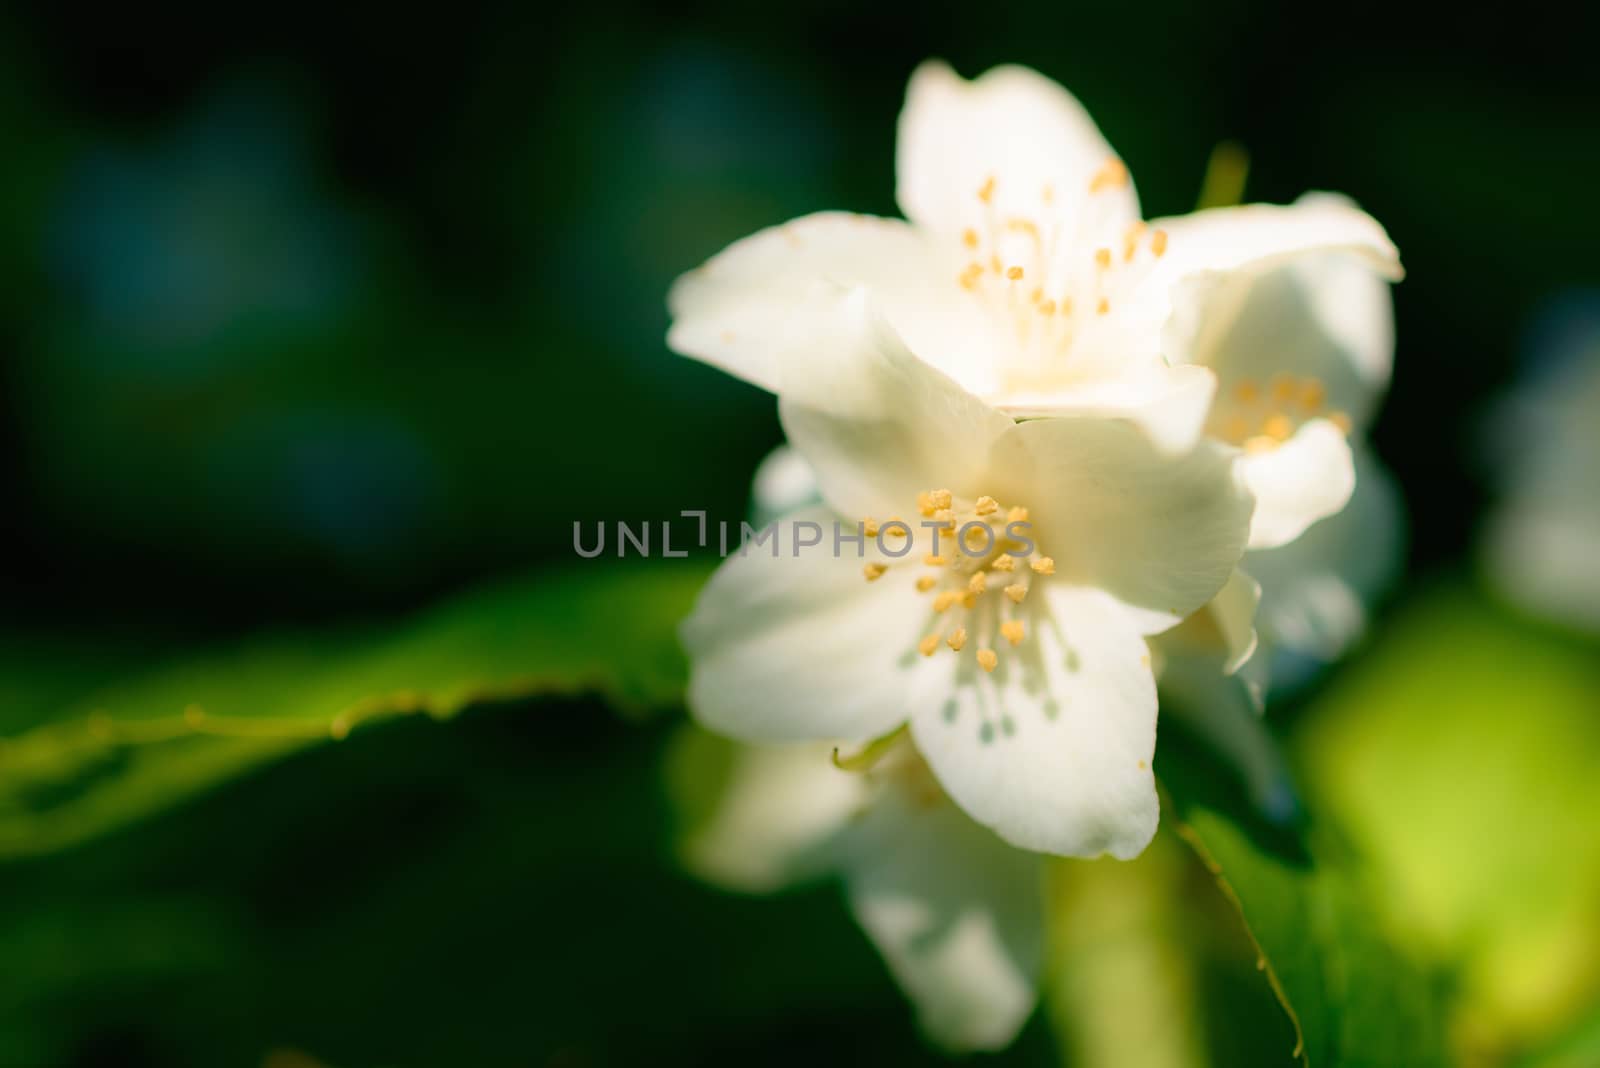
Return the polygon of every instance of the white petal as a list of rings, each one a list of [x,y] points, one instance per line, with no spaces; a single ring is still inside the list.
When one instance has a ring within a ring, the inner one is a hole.
[[[791,514],[778,524],[778,556],[765,546],[746,545],[747,555],[731,555],[712,576],[681,632],[691,663],[689,706],[700,722],[712,730],[751,742],[777,742],[826,739],[865,740],[885,734],[906,719],[904,657],[914,646],[927,613],[926,599],[914,591],[915,567],[892,567],[875,582],[863,577],[864,563],[882,559],[868,538],[864,561],[847,542],[840,557],[832,552],[834,513],[818,508]],[[822,534],[822,544],[804,549],[793,548],[796,522],[816,523]]]
[[[1162,452],[1183,453],[1193,448],[1206,423],[1217,388],[1217,378],[1209,369],[1191,366],[1168,367],[1163,365],[1049,392],[1008,392],[996,405],[1015,419],[1095,414],[1126,419],[1138,424]]]
[[[1003,501],[1016,501],[1030,508],[1033,533],[1066,582],[1105,589],[1134,610],[1140,630],[1150,634],[1171,627],[1211,599],[1226,583],[1244,549],[1253,505],[1251,495],[1235,474],[1233,451],[1205,440],[1183,457],[1168,456],[1130,421],[1086,417],[1060,417],[1019,423],[996,444],[992,465],[993,493]]]
[[[991,444],[1015,424],[911,353],[871,306],[865,290],[817,295],[812,316],[813,360],[791,378],[786,374],[780,390],[780,417],[791,443],[813,467],[824,498],[845,515],[877,518],[898,515],[914,520],[917,493],[945,487],[962,496],[988,492],[981,487]]]
[[[673,742],[672,765],[703,773],[712,760],[727,765],[712,810],[687,835],[681,847],[686,864],[699,877],[729,889],[750,893],[769,893],[829,873],[838,861],[836,838],[868,801],[870,791],[865,776],[841,770],[831,761],[833,746],[827,743],[767,746],[737,744],[688,726]],[[694,755],[706,758],[691,764]]]
[[[1000,1049],[1014,1038],[1035,1006],[1044,937],[1042,874],[1038,857],[1008,846],[941,797],[921,804],[901,791],[887,791],[852,832],[844,870],[850,907],[917,1009],[922,1028],[938,1043],[953,1050]]]
[[[751,512],[753,524],[762,527],[789,512],[822,503],[814,472],[801,455],[789,445],[780,445],[772,450],[758,466],[752,482]]]
[[[1152,336],[1173,363],[1198,362],[1201,326],[1229,318],[1210,307],[1219,302],[1234,310],[1241,290],[1229,284],[1229,274],[1241,271],[1260,273],[1303,256],[1335,253],[1357,258],[1380,277],[1397,280],[1402,273],[1394,246],[1376,221],[1340,197],[1312,196],[1287,207],[1261,204],[1209,210],[1151,222],[1151,228],[1166,233],[1166,250],[1126,294],[1118,295],[1107,318],[1138,352],[1147,344],[1139,339]]]
[[[1280,547],[1301,535],[1312,523],[1338,512],[1348,502],[1356,483],[1352,451],[1343,432],[1326,419],[1316,419],[1302,426],[1289,440],[1267,451],[1242,456],[1239,467],[1257,502],[1250,534],[1251,549]]]
[[[1223,674],[1231,675],[1250,659],[1259,643],[1254,621],[1261,594],[1261,586],[1241,569],[1235,569],[1225,586],[1211,601],[1176,627],[1159,635],[1159,646],[1168,654],[1206,657],[1219,662]]]
[[[916,692],[911,726],[915,741],[947,792],[969,815],[1020,848],[1063,855],[1090,857],[1108,852],[1124,860],[1140,853],[1155,832],[1159,807],[1150,766],[1155,744],[1156,690],[1145,643],[1121,606],[1101,592],[1050,582],[1042,586],[1043,610],[1026,642],[1007,653],[994,673],[982,674],[966,663],[956,686],[940,692],[926,685]]]
[[[1343,412],[1357,428],[1365,425],[1377,398],[1389,382],[1394,343],[1392,301],[1389,283],[1367,260],[1348,251],[1304,254],[1263,268],[1194,278],[1180,287],[1173,323],[1187,322],[1193,325],[1168,332],[1189,335],[1177,340],[1169,336],[1168,351],[1175,357],[1211,367],[1218,375],[1224,400],[1242,389],[1266,390],[1284,375],[1300,381],[1313,380],[1321,387],[1320,409]]]
[[[1322,661],[1336,660],[1362,635],[1370,604],[1396,579],[1403,551],[1403,510],[1397,488],[1379,463],[1365,449],[1356,455],[1357,483],[1348,505],[1339,513],[1312,525],[1300,537],[1279,548],[1249,552],[1246,564],[1263,587],[1258,623],[1265,640],[1276,646]]]
[[[870,287],[876,305],[917,349],[930,358],[985,349],[990,325],[956,284],[957,263],[946,261],[924,237],[904,221],[838,212],[826,212],[804,217],[742,239],[676,282],[667,301],[674,320],[668,334],[668,346],[774,392],[779,390],[785,361],[797,361],[803,373],[816,351],[809,338],[811,302],[819,282],[832,289]]]
[[[984,230],[992,219],[1027,218],[1043,222],[1058,221],[1081,232],[1092,215],[1097,229],[1119,230],[1138,217],[1138,207],[1131,183],[1118,183],[1090,195],[1093,178],[1115,156],[1082,105],[1058,84],[1019,65],[997,67],[968,83],[941,62],[930,60],[913,73],[899,125],[897,167],[897,198],[907,217],[930,232],[953,235],[970,226]],[[979,200],[979,192],[992,177],[994,182],[989,202]]]

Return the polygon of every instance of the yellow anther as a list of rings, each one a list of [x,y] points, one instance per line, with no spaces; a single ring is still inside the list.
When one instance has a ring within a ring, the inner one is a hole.
[[[1252,379],[1243,379],[1236,386],[1234,391],[1237,401],[1242,404],[1249,405],[1256,404],[1260,399],[1261,394],[1259,385]]]
[[[1303,386],[1300,399],[1301,407],[1310,412],[1316,412],[1322,407],[1326,400],[1326,388],[1319,380],[1309,379]]]
[[[1097,304],[1096,312],[1100,315],[1107,315],[1110,309],[1109,302],[1106,298],[1102,297]]]
[[[1022,279],[1024,275],[1023,267],[1014,265],[1006,269],[1005,274],[1008,279],[1012,281],[1018,281]]]
[[[929,499],[935,509],[948,509],[952,507],[953,501],[953,493],[948,489],[936,489],[929,492]]]
[[[919,642],[918,647],[920,653],[926,657],[931,657],[935,652],[938,646],[940,640],[940,636],[937,632],[926,636]]]
[[[963,606],[968,609],[973,609],[976,605],[980,595],[970,589],[962,594],[960,599]]]
[[[1036,304],[1040,302],[1043,296],[1043,290],[1039,287],[1035,287],[1031,292],[1029,296],[1030,302]]]
[[[1014,506],[1007,512],[1007,518],[1008,522],[1027,522],[1029,515],[1028,508],[1021,506]]]
[[[979,238],[977,233],[974,229],[968,228],[963,232],[963,243],[969,249],[976,249],[979,244]]]
[[[1135,256],[1138,244],[1146,229],[1146,225],[1141,221],[1134,221],[1127,229],[1124,236],[1123,258],[1125,262],[1131,261]]]
[[[1036,573],[1047,576],[1055,574],[1055,562],[1052,557],[1046,556],[1041,556],[1030,561],[1030,568]]]
[[[996,181],[995,177],[991,175],[985,181],[978,191],[978,198],[985,203],[991,203],[996,185]]]
[[[1041,199],[1046,204],[1053,202],[1054,194],[1053,184],[1045,184],[1041,191]]]
[[[954,513],[949,507],[938,509],[931,517],[938,523],[943,524],[948,527],[954,527],[955,523]]]
[[[949,647],[954,651],[959,652],[965,644],[967,639],[967,630],[963,627],[957,627],[948,637],[946,641]]]
[[[863,567],[863,573],[867,581],[874,581],[881,577],[887,570],[887,565],[877,562],[868,564]]]
[[[1279,442],[1286,440],[1293,434],[1293,424],[1289,418],[1281,414],[1275,414],[1265,421],[1262,428],[1265,435]]]
[[[1351,432],[1353,425],[1351,418],[1347,413],[1340,411],[1336,411],[1329,414],[1328,419],[1340,432],[1348,435]]]
[[[1125,165],[1119,159],[1111,158],[1092,177],[1089,188],[1090,193],[1097,193],[1110,188],[1119,187],[1126,184],[1128,179],[1128,173]]]
[[[935,612],[941,613],[949,609],[962,595],[961,591],[946,590],[938,594],[934,600],[933,607]]]
[[[991,514],[999,510],[999,504],[993,497],[985,495],[978,498],[973,509],[977,515],[982,516]]]
[[[919,513],[924,517],[928,517],[932,515],[935,509],[932,503],[932,498],[930,492],[924,491],[918,494],[917,499],[917,505]]]
[[[1298,391],[1296,381],[1292,376],[1285,374],[1277,374],[1272,381],[1272,393],[1274,401],[1280,405],[1285,405],[1291,402]]]
[[[1098,267],[1102,269],[1107,269],[1111,266],[1112,254],[1110,249],[1102,247],[1096,250],[1095,255],[1095,261]]]
[[[928,566],[937,567],[941,567],[946,565],[948,561],[944,556],[932,553],[928,553],[923,559],[923,563]]]
[[[1167,249],[1168,241],[1168,234],[1163,230],[1156,229],[1151,236],[1151,249],[1153,254],[1158,258],[1162,256]]]
[[[1255,455],[1271,451],[1278,447],[1279,442],[1273,438],[1263,435],[1251,436],[1243,442],[1243,447],[1246,453]]]
[[[904,521],[897,516],[891,517],[888,523],[891,527],[885,532],[889,537],[896,538],[903,538],[908,536],[908,529]]]
[[[1025,233],[1036,239],[1039,237],[1039,231],[1037,226],[1032,220],[1023,218],[1013,218],[1006,221],[1007,230]]]
[[[1025,598],[1027,591],[1027,586],[1017,583],[1005,587],[1004,592],[1009,599],[1014,603],[1020,604]]]
[[[1015,558],[1007,553],[1001,553],[990,565],[992,570],[1004,572],[1010,572],[1014,569],[1015,563]]]
[[[988,578],[986,572],[982,571],[978,571],[973,574],[970,579],[968,585],[969,591],[976,594],[980,594],[986,591]]]
[[[1025,638],[1025,624],[1019,620],[1010,620],[1001,624],[1000,629],[1001,633],[1013,647],[1018,646]]]
[[[1224,437],[1230,441],[1240,441],[1249,434],[1249,423],[1245,416],[1238,414],[1234,414],[1227,419],[1224,425]]]
[[[1055,300],[1045,300],[1040,305],[1039,309],[1041,314],[1048,316],[1055,314],[1057,307]]]
[[[862,520],[862,525],[865,536],[870,537],[876,537],[880,529],[878,522],[874,519],[869,517]]]
[[[979,664],[985,672],[992,672],[998,664],[998,658],[995,652],[991,649],[980,649],[977,653],[977,659]]]
[[[926,592],[932,589],[936,585],[938,580],[933,576],[923,576],[918,578],[915,584],[916,588],[919,592]]]

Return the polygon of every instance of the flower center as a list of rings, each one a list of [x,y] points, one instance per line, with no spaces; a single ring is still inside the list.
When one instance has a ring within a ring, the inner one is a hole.
[[[1116,210],[1121,202],[1101,194],[1127,186],[1128,172],[1120,160],[1110,159],[1090,180],[1087,197],[1072,198],[1078,210],[1066,213],[1057,206],[1054,187],[1045,184],[1035,195],[1005,196],[1006,210],[996,207],[999,180],[991,175],[975,193],[981,207],[975,223],[961,234],[963,253],[968,261],[956,279],[961,288],[977,296],[1015,339],[1018,353],[1010,372],[1012,390],[1037,385],[1040,374],[1060,373],[1060,359],[1097,320],[1109,314],[1120,294],[1167,250],[1168,234],[1136,220],[1122,225]]]
[[[1227,393],[1219,393],[1209,418],[1208,429],[1211,434],[1250,453],[1270,452],[1289,439],[1302,424],[1321,416],[1348,435],[1352,421],[1345,412],[1326,409],[1326,387],[1316,378],[1277,374],[1266,384],[1252,378],[1241,379]]]
[[[1025,506],[1004,507],[995,497],[957,498],[946,488],[919,493],[917,503],[928,551],[918,561],[908,558],[905,565],[870,563],[863,568],[866,581],[877,581],[891,566],[916,566],[927,570],[916,579],[915,590],[930,598],[930,629],[916,646],[924,657],[934,656],[943,645],[959,656],[971,645],[977,665],[989,673],[1000,663],[997,648],[1002,640],[1014,647],[1023,643],[1027,633],[1022,607],[1033,583],[1055,573],[1055,560],[1038,552]],[[870,517],[863,522],[867,533],[875,534],[881,525]]]

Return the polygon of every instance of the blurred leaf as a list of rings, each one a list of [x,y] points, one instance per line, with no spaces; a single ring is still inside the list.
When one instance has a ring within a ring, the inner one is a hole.
[[[1178,732],[1164,727],[1156,766],[1176,814],[1178,830],[1213,873],[1224,894],[1235,903],[1259,951],[1258,967],[1263,970],[1300,1036],[1295,1055],[1314,1068],[1344,1064],[1414,1068],[1442,1062],[1432,988],[1422,972],[1383,939],[1377,916],[1352,871],[1327,847],[1324,838],[1268,825],[1227,773]]]
[[[0,742],[0,856],[47,852],[111,829],[273,757],[345,735],[365,722],[409,714],[449,717],[469,703],[489,698],[594,692],[620,707],[637,709],[675,703],[685,678],[675,630],[704,576],[699,567],[594,566],[582,571],[547,573],[464,597],[398,628],[264,638],[217,655],[151,670],[96,688],[92,676],[72,699],[60,698],[72,665],[65,658],[55,679],[0,682],[0,695],[13,702],[31,696],[59,698],[35,709],[0,709],[0,722],[19,732]]]
[[[1206,1068],[1213,1065],[1291,1066],[1295,1040],[1291,1024],[1275,1004],[1267,983],[1255,967],[1256,953],[1237,913],[1218,891],[1209,873],[1169,827],[1164,827],[1148,849],[1135,860],[1055,860],[1049,873],[1050,946],[1044,1003],[1073,1068]]]
[[[1390,928],[1416,950],[1455,972],[1457,987],[1452,1036],[1472,1059],[1500,1060],[1542,1043],[1600,1008],[1600,825],[1592,816],[1600,807],[1600,659],[1591,643],[1509,618],[1472,589],[1448,584],[1423,597],[1376,642],[1371,656],[1345,675],[1310,709],[1299,743],[1311,790],[1354,839],[1382,896]]]

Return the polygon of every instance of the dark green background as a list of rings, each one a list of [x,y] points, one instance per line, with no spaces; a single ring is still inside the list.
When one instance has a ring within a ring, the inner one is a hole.
[[[1348,192],[1390,229],[1410,275],[1395,292],[1399,340],[1394,387],[1374,436],[1411,509],[1410,581],[1461,567],[1490,494],[1478,427],[1485,408],[1600,280],[1600,84],[1592,75],[1592,10],[1413,13],[1397,5],[1014,3],[999,5],[573,5],[567,8],[288,4],[180,8],[25,4],[0,13],[0,488],[4,632],[86,636],[136,659],[272,627],[366,620],[411,611],[477,581],[569,559],[572,521],[666,519],[685,507],[742,517],[750,470],[780,437],[770,397],[666,351],[664,292],[674,276],[751,230],[823,207],[893,214],[893,127],[908,73],[925,56],[944,56],[969,77],[1000,61],[1032,64],[1078,93],[1132,169],[1148,216],[1188,210],[1213,145],[1234,138],[1252,152],[1247,199],[1284,202],[1313,187]],[[669,1063],[918,1059],[907,1011],[829,889],[773,905],[718,896],[671,872],[665,806],[653,770],[666,725],[624,726],[601,707],[576,701],[484,709],[452,727],[405,723],[349,747],[301,756],[113,838],[0,875],[0,1020],[29,1021],[0,1055],[88,1064],[258,1064],[270,1048],[304,1048],[333,1065]],[[1283,1026],[1245,972],[1236,998],[1276,1051]],[[1049,1061],[1052,1041],[1036,1019],[1015,1055]]]

